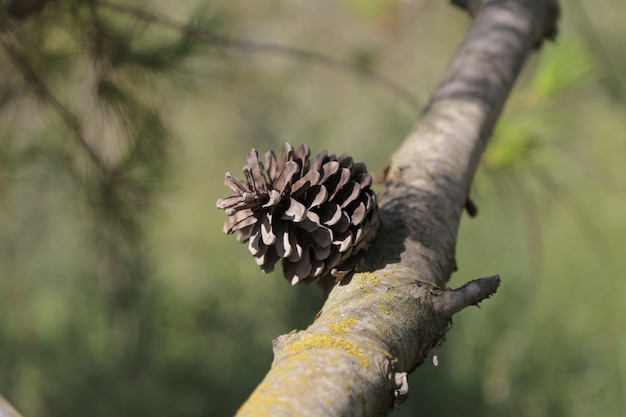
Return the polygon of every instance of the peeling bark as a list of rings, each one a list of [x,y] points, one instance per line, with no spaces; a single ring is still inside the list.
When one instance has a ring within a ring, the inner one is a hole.
[[[380,204],[381,227],[379,235],[370,249],[360,260],[357,273],[347,284],[334,287],[315,321],[307,329],[279,337],[274,343],[275,358],[269,373],[238,412],[239,416],[385,416],[409,394],[407,378],[443,340],[453,314],[492,295],[499,285],[499,277],[495,276],[472,281],[456,290],[447,289],[446,284],[456,267],[454,260],[458,226],[476,167],[495,123],[524,61],[534,46],[555,33],[556,2],[545,0],[459,1],[455,2],[471,10],[476,19],[416,127],[392,158]]]

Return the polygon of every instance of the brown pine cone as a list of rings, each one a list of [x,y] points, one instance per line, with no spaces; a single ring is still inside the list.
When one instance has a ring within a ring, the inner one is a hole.
[[[310,160],[310,148],[304,144],[296,151],[287,142],[277,157],[272,151],[266,153],[266,171],[259,160],[257,151],[253,148],[248,155],[248,163],[243,169],[246,181],[235,178],[229,171],[225,177],[225,185],[233,190],[233,195],[217,201],[217,207],[225,210],[229,216],[224,225],[224,233],[237,233],[238,242],[246,242],[257,263],[265,273],[273,271],[276,262],[282,258],[284,276],[293,285],[302,281],[313,283],[323,277],[332,276],[338,283],[352,270],[348,258],[367,247],[375,237],[378,227],[376,195],[371,188],[372,178],[363,163],[356,163],[346,154],[337,157],[324,151]]]

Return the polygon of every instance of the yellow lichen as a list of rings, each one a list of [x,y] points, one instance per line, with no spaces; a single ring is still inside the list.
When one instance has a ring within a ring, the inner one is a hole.
[[[269,412],[275,404],[281,404],[288,405],[289,401],[283,397],[283,393],[279,387],[273,386],[264,380],[253,392],[245,403],[240,408],[236,414],[244,414],[252,416],[259,416],[261,417],[270,416]]]
[[[387,293],[384,296],[385,303],[386,302],[390,304],[393,302],[393,298],[391,294]]]
[[[277,381],[287,381],[294,375],[303,371],[303,366],[312,368],[304,372],[309,372],[317,377],[331,377],[331,375],[325,376],[325,369],[319,369],[316,361],[320,354],[320,350],[328,350],[330,354],[339,356],[347,354],[353,358],[356,363],[365,368],[369,365],[370,360],[363,349],[346,337],[350,331],[358,322],[357,316],[351,315],[328,325],[327,332],[319,332],[311,334],[305,332],[293,332],[285,339],[280,351],[272,365],[272,378],[263,380],[247,401],[240,408],[239,413],[254,416],[269,416],[268,412],[278,405],[280,407],[288,404],[290,396],[299,395],[297,385],[291,384],[277,383]],[[337,315],[336,309],[325,312],[326,320]],[[346,386],[344,390],[349,391],[352,387]]]
[[[327,333],[318,333],[306,337],[286,347],[286,351],[291,354],[299,354],[305,351],[313,349],[339,349],[344,351],[350,355],[356,358],[363,367],[367,367],[369,362],[368,357],[364,354],[363,349],[358,346],[349,340],[339,336]]]
[[[357,320],[355,316],[351,315],[350,317],[343,319],[336,323],[333,323],[328,326],[328,329],[333,333],[344,335],[348,334],[348,329],[356,324]]]
[[[375,273],[369,272],[361,272],[363,273],[356,274],[354,280],[361,286],[369,285],[374,286],[375,286],[380,283],[381,278]]]
[[[389,308],[383,305],[379,305],[378,308],[379,312],[380,312],[386,315],[390,314],[390,312]]]

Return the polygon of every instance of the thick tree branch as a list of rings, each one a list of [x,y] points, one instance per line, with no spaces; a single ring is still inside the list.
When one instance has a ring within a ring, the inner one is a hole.
[[[543,37],[554,34],[555,2],[542,0],[472,1],[475,21],[417,126],[393,157],[381,203],[381,228],[379,236],[359,265],[359,271],[348,284],[334,287],[316,320],[308,329],[279,337],[274,345],[275,358],[270,372],[239,411],[239,416],[376,416],[385,415],[408,395],[407,374],[414,370],[443,339],[452,314],[493,294],[498,287],[499,277],[492,277],[471,282],[457,290],[444,289],[451,274],[456,268],[454,257],[458,226],[474,173],[491,131],[518,74],[533,45],[537,45]]]

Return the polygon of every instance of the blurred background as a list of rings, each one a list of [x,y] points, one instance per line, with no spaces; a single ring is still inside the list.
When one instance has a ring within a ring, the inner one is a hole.
[[[0,20],[0,392],[27,416],[232,416],[265,374],[272,360],[271,340],[279,335],[309,325],[323,300],[317,287],[290,287],[279,272],[262,275],[245,247],[221,232],[225,214],[215,208],[215,200],[231,193],[222,183],[226,170],[240,177],[248,148],[279,150],[284,142],[351,155],[374,172],[381,171],[412,126],[471,22],[461,11],[440,0],[218,0],[201,2],[40,0],[4,1]],[[411,395],[396,416],[626,416],[626,131],[626,3],[615,0],[564,0],[559,38],[529,60],[485,154],[472,191],[480,215],[463,219],[457,248],[459,269],[449,285],[456,287],[473,278],[500,273],[503,281],[496,297],[456,316],[436,367],[427,362],[410,377]],[[285,45],[296,49],[272,48],[268,44]]]

